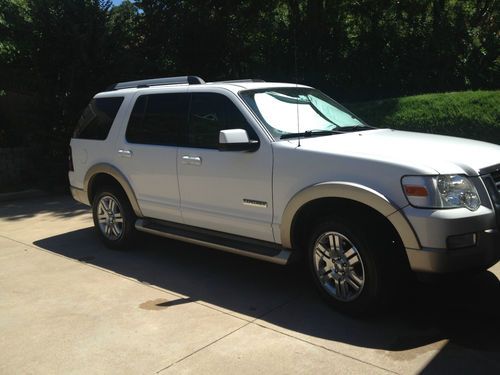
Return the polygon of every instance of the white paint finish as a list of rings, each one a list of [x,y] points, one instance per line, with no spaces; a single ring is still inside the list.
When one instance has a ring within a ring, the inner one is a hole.
[[[280,224],[283,213],[289,201],[300,191],[316,184],[324,182],[347,182],[361,185],[380,193],[395,207],[402,207],[408,204],[400,185],[401,175],[413,173],[436,173],[432,168],[412,168],[392,160],[375,160],[362,155],[344,153],[345,144],[350,142],[356,135],[350,134],[322,137],[330,143],[329,151],[319,150],[308,146],[307,142],[302,141],[302,146],[298,149],[296,142],[277,142],[273,144],[274,154],[273,196],[274,212],[274,223]]]
[[[475,211],[471,211],[466,208],[442,209],[421,209],[408,206],[402,210],[410,222],[419,239],[421,246],[429,248],[447,248],[446,241],[448,236],[479,232],[496,227],[495,215],[493,210],[484,206]]]
[[[109,146],[115,142],[108,136],[108,140],[104,141],[98,140],[72,139],[70,144],[72,149],[74,171],[69,173],[70,185],[83,189],[84,187],[84,181],[85,175],[89,168],[98,163],[108,163],[113,165],[115,164],[114,155],[108,151],[112,148]]]
[[[272,155],[270,145],[266,142],[261,142],[261,147],[255,152],[220,151],[211,149],[187,148],[179,148],[178,166],[179,170],[179,183],[181,194],[182,215],[186,224],[268,241],[274,241],[271,228],[272,216],[272,189],[271,185],[272,175]],[[200,157],[203,162],[199,165],[195,165],[182,163],[181,157],[186,155],[193,157]],[[242,204],[244,198],[260,201],[268,202],[268,207],[255,207]]]
[[[130,105],[131,95],[115,92],[114,95],[108,95],[114,97],[121,96],[125,97],[119,109],[106,139],[104,140],[71,139],[70,144],[72,151],[74,171],[69,173],[70,185],[83,189],[85,176],[89,168],[98,163],[108,163],[115,166],[116,154],[112,151],[115,145],[117,139],[122,130],[123,122],[127,120],[130,112]]]
[[[161,219],[181,222],[179,193],[177,181],[176,159],[177,155],[177,147],[128,144],[125,147],[133,152],[133,156],[129,158],[120,158],[117,162],[120,169],[127,172],[126,174],[137,197],[138,203],[144,215]]]
[[[242,90],[251,89],[273,88],[284,87],[289,87],[310,88],[310,86],[293,84],[294,83],[266,82],[225,82],[208,82],[205,84],[198,84],[190,85],[186,84],[172,85],[161,85],[139,88],[131,88],[102,92],[95,95],[94,98],[113,97],[120,95],[127,96],[129,97],[138,93],[145,94],[158,93],[177,92],[188,89],[192,91],[197,91],[214,92],[218,90],[222,90],[226,92],[230,92],[236,95]]]
[[[166,146],[135,144],[127,142],[125,135],[128,120],[123,122],[114,151],[117,156],[115,165],[125,173],[135,193],[143,215],[150,217],[176,222],[182,222],[180,207],[180,198],[177,180],[177,146]],[[146,94],[142,91],[138,91],[131,100],[126,117],[128,119],[136,99],[140,95]],[[130,151],[131,155],[123,157],[117,152],[121,149]],[[186,92],[185,88],[176,87],[172,92]]]
[[[72,186],[83,187],[83,177],[87,169],[98,162],[110,163],[122,171],[130,181],[144,215],[269,241],[280,240],[280,223],[286,204],[301,190],[322,182],[347,182],[361,185],[380,193],[397,209],[408,204],[401,187],[401,177],[406,175],[460,174],[477,175],[479,169],[500,163],[500,146],[464,139],[383,129],[320,137],[302,138],[300,148],[296,139],[274,142],[269,133],[239,97],[238,93],[243,90],[277,87],[294,87],[294,84],[238,82],[234,83],[210,83],[202,85],[173,85],[99,93],[96,98],[123,95],[125,99],[106,141],[94,141],[72,140],[75,171],[68,173]],[[140,94],[169,93],[174,92],[211,92],[223,94],[230,98],[254,128],[260,138],[260,149],[254,153],[234,152],[222,152],[215,150],[127,144],[124,139],[125,126],[132,107],[133,98]],[[268,207],[243,205],[243,199],[266,202]],[[133,153],[128,158],[118,156],[118,149],[129,150]],[[479,186],[479,194],[485,196],[484,186]]]
[[[179,147],[178,162],[178,174],[182,215],[185,223],[191,225],[262,240],[275,242],[271,225],[273,216],[272,201],[272,168],[273,158],[271,146],[268,136],[248,111],[240,99],[225,88],[215,87],[208,89],[202,85],[193,85],[188,90],[192,92],[214,92],[227,96],[241,112],[258,135],[260,142],[260,147],[256,152],[222,151],[210,149]],[[268,203],[267,207],[254,207],[242,204],[244,198]],[[192,158],[200,158],[200,163],[185,163],[181,157],[185,156]]]
[[[475,174],[480,169],[500,162],[500,146],[458,138],[380,129],[376,130],[302,139],[300,148],[296,140],[277,142],[273,144],[275,160],[274,189],[275,223],[280,223],[282,213],[288,202],[297,192],[309,186],[326,181],[345,181],[361,184],[381,193],[398,208],[408,204],[401,187],[401,177],[405,175],[427,175],[451,173],[459,174],[470,173]]]
[[[340,154],[348,156],[365,158],[370,160],[390,163],[395,162],[401,165],[405,165],[409,168],[431,168],[440,174],[476,174],[482,168],[500,163],[500,146],[494,144],[461,138],[430,134],[401,131],[386,129],[358,132],[342,136],[340,141],[335,140],[339,135],[301,139],[302,148],[330,155]]]

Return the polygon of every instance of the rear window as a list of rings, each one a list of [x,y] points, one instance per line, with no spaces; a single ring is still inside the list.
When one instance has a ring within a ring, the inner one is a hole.
[[[120,107],[125,97],[110,97],[108,98],[97,98],[92,100],[83,112],[73,135],[73,138],[100,140],[105,140],[107,137],[113,122]]]
[[[126,140],[130,143],[160,145],[178,145],[179,130],[186,127],[189,101],[189,94],[185,93],[169,93],[167,94],[159,94],[143,95],[138,98],[133,108],[126,131]]]

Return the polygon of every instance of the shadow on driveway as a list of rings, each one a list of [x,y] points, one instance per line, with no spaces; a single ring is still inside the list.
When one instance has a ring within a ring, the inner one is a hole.
[[[91,227],[36,241],[35,245],[46,250],[96,266],[184,296],[186,299],[176,303],[197,301],[255,318],[282,328],[317,338],[350,344],[355,346],[390,351],[387,355],[397,360],[405,360],[405,356],[416,355],[409,349],[417,349],[447,338],[448,343],[427,367],[428,372],[456,369],[461,372],[483,369],[500,368],[500,284],[498,278],[491,272],[457,278],[436,284],[418,284],[385,314],[363,320],[350,318],[337,313],[324,304],[316,295],[311,284],[303,271],[257,261],[180,242],[142,234],[138,245],[128,252],[112,251],[101,245]],[[159,307],[168,308],[168,302],[158,302]]]
[[[73,200],[67,195],[60,195],[58,196],[54,196],[31,199],[21,199],[8,202],[2,202],[0,212],[0,219],[11,221],[18,221],[23,219],[32,218],[40,214],[49,214],[57,218],[67,218],[89,213],[89,207],[86,206]]]

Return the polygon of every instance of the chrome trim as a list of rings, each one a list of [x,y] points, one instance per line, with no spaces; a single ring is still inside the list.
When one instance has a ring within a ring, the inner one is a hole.
[[[202,160],[201,157],[197,156],[184,155],[181,157],[182,163],[182,164],[191,165],[200,165],[202,164]]]
[[[118,154],[119,154],[123,157],[130,157],[132,156],[132,152],[131,150],[120,149],[118,150]]]
[[[243,205],[262,208],[267,208],[268,206],[267,202],[243,198]]]
[[[140,231],[160,236],[193,244],[207,247],[231,253],[248,257],[273,263],[281,265],[286,265],[291,257],[291,251],[283,248],[277,256],[268,256],[247,251],[228,246],[220,245],[179,235],[169,233],[149,228],[144,227],[144,219],[138,219],[135,224],[135,228]]]

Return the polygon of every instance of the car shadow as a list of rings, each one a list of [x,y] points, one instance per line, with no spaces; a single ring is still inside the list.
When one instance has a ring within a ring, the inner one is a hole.
[[[70,199],[69,195],[52,195],[54,196],[26,199],[22,199],[1,203],[0,218],[9,221],[17,221],[29,218],[32,218],[40,214],[49,214],[54,217],[59,218],[69,218],[89,213],[89,207]]]
[[[442,340],[449,340],[447,350],[455,353],[457,348],[480,352],[482,357],[500,367],[499,317],[500,283],[496,276],[490,272],[464,276],[435,284],[416,284],[408,290],[383,314],[370,318],[356,319],[339,314],[327,306],[316,294],[306,274],[300,267],[294,268],[279,266],[180,242],[142,234],[137,245],[127,252],[110,251],[100,243],[91,227],[35,241],[36,246],[54,253],[99,267],[179,295],[185,300],[176,303],[189,303],[195,301],[207,304],[252,318],[259,318],[263,322],[312,337],[346,343],[362,347],[401,352],[435,343]],[[157,305],[168,309],[169,303],[162,301]]]

